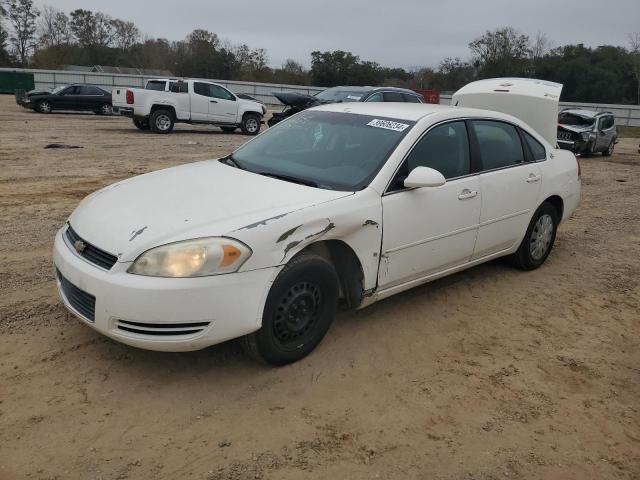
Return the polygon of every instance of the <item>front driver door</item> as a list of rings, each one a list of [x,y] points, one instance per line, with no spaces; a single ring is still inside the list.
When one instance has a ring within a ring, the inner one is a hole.
[[[379,272],[379,288],[384,289],[445,270],[468,262],[473,252],[479,221],[481,206],[481,195],[478,175],[471,173],[470,151],[465,121],[454,121],[434,127],[416,143],[399,170],[387,193],[382,197],[383,215],[383,233],[382,256]],[[443,186],[408,189],[403,187],[402,182],[414,167],[427,166],[440,171],[448,181]]]
[[[209,104],[209,112],[210,118],[214,121],[224,123],[236,123],[238,108],[238,103],[235,96],[230,92],[221,86],[214,84],[210,84],[209,87],[211,100]]]

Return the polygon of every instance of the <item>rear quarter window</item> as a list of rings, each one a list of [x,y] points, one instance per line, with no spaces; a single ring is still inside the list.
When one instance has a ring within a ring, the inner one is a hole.
[[[546,159],[546,151],[545,147],[532,136],[524,130],[521,130],[526,143],[532,155],[532,160],[537,161]]]

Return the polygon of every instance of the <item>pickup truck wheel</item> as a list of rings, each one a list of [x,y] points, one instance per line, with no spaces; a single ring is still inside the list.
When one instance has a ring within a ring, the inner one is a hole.
[[[242,120],[241,127],[243,134],[248,135],[257,135],[260,130],[260,125],[261,119],[259,115],[255,114],[247,113],[249,114],[245,114]]]
[[[174,126],[174,118],[172,112],[165,110],[157,110],[152,113],[150,120],[150,126],[151,130],[155,133],[165,134],[169,133],[173,130]]]
[[[52,107],[51,103],[45,100],[44,100],[37,103],[35,108],[37,112],[47,114],[47,113],[51,113],[52,109]]]
[[[541,266],[545,261],[550,253],[554,243],[559,219],[558,213],[554,206],[548,202],[544,202],[534,214],[524,237],[518,250],[508,258],[514,266],[523,270],[532,270]]]
[[[228,133],[232,133],[236,131],[237,127],[233,127],[224,126],[220,127],[222,131]]]
[[[133,118],[133,123],[136,127],[137,128],[141,130],[149,130],[150,126],[148,122],[145,122],[141,120]]]
[[[315,254],[302,253],[291,260],[278,275],[268,294],[263,314],[261,329],[242,338],[244,350],[251,357],[262,362],[278,366],[294,362],[304,357],[314,350],[326,334],[334,318],[337,306],[339,291],[337,274],[332,264],[324,258]]]

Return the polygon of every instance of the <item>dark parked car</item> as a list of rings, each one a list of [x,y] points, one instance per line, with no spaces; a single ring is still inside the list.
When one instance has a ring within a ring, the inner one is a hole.
[[[591,154],[600,152],[605,156],[609,156],[613,153],[617,139],[617,130],[614,115],[609,112],[598,112],[582,109],[565,109],[559,113],[558,122],[557,138],[560,148],[570,150],[577,154]]]
[[[49,113],[54,110],[94,111],[97,114],[107,115],[112,113],[112,103],[111,92],[107,91],[100,87],[92,85],[76,84],[67,86],[60,86],[49,91],[35,90],[27,92],[21,95],[16,94],[16,102],[26,108],[30,108],[40,113]]]
[[[294,114],[317,105],[324,104],[346,102],[390,102],[413,103],[424,103],[424,98],[420,94],[408,89],[392,87],[369,87],[347,86],[338,86],[322,91],[314,96],[293,92],[271,92],[285,107],[283,111],[274,113],[267,125],[272,126]]]

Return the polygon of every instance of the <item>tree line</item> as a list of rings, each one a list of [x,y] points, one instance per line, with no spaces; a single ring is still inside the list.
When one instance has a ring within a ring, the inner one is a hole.
[[[489,31],[470,42],[468,59],[445,57],[437,67],[389,68],[372,61],[366,61],[348,51],[312,51],[309,70],[291,58],[278,68],[269,67],[267,52],[261,48],[252,48],[245,44],[235,44],[208,30],[196,29],[183,40],[173,41],[143,35],[134,23],[85,9],[77,9],[68,13],[49,6],[37,9],[32,0],[0,0],[0,66],[12,66],[55,69],[65,65],[107,65],[166,70],[178,76],[255,81],[328,87],[339,85],[376,85],[454,91],[470,81],[485,78],[511,76],[537,78],[564,83],[563,100],[606,103],[640,103],[640,33],[630,34],[628,46],[604,45],[593,48],[581,44],[556,46],[542,33],[532,38],[508,26]]]

